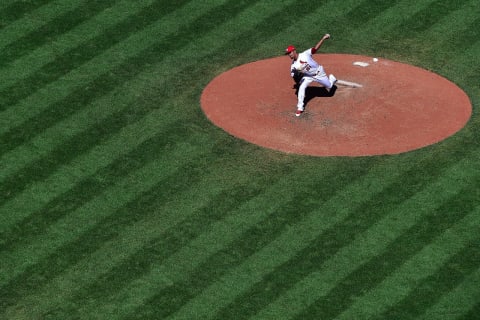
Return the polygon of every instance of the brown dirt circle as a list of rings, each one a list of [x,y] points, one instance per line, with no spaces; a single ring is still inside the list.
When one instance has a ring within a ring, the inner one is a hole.
[[[469,98],[459,87],[439,75],[417,67],[380,58],[376,63],[370,57],[340,54],[316,54],[316,60],[325,67],[327,73],[333,73],[338,79],[358,83],[363,87],[354,88],[338,84],[335,91],[329,94],[324,88],[314,86],[307,89],[307,102],[305,112],[299,117],[295,117],[296,98],[289,72],[290,60],[287,56],[253,62],[231,69],[212,80],[203,91],[201,98],[201,107],[208,118],[215,124],[234,136],[264,147],[291,153],[319,156],[359,156],[403,153],[439,142],[460,130],[469,120],[472,110]],[[366,62],[369,66],[358,66],[356,62]]]

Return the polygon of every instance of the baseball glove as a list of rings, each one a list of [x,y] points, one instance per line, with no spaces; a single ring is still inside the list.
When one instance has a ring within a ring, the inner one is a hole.
[[[302,72],[294,68],[293,70],[292,68],[292,74],[291,72],[292,77],[295,82],[296,85],[298,85],[301,81],[303,77],[304,76]]]

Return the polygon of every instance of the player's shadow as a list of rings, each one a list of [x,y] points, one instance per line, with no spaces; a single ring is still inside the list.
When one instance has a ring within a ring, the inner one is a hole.
[[[335,94],[337,87],[335,84],[330,90],[325,89],[327,88],[314,86],[308,87],[306,89],[304,103],[306,106],[312,99],[320,97],[333,97]]]
[[[337,89],[337,85],[335,85],[329,90],[331,91],[328,90],[324,87],[314,86],[310,86],[306,88],[304,103],[305,107],[308,103],[308,102],[315,98],[322,97],[332,97],[334,96]],[[295,95],[299,96],[298,95],[298,87],[294,85],[295,91]]]

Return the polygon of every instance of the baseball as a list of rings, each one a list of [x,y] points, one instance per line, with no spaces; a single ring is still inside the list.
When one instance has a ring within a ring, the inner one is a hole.
[[[374,63],[375,62],[378,62],[378,58],[373,58]]]

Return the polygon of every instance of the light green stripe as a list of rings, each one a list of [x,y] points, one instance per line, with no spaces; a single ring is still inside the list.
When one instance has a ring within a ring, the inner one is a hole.
[[[373,40],[381,38],[383,34],[390,32],[395,29],[404,22],[405,18],[413,15],[424,9],[436,0],[420,1],[414,3],[416,4],[412,6],[412,0],[402,0],[404,1],[399,1],[393,6],[387,9],[373,19],[364,24],[359,28],[355,30],[349,35],[349,39],[354,42],[351,47],[355,47],[355,43],[367,43]],[[403,32],[408,32],[408,30],[404,30]]]
[[[445,320],[458,319],[468,312],[480,302],[480,269],[477,269],[476,271],[469,275],[455,288],[443,296],[436,304],[429,308],[423,316],[418,319],[429,320],[433,319],[438,320]]]
[[[478,234],[480,230],[480,207],[477,207],[474,211],[466,216],[457,223],[435,239],[432,243],[425,247],[417,254],[406,262],[390,276],[383,281],[377,286],[362,296],[356,298],[355,302],[337,318],[338,320],[361,319],[372,319],[400,301],[415,289],[416,285],[422,280],[433,274],[440,268],[454,255],[468,245],[472,245],[472,241],[478,238]]]
[[[354,213],[357,208],[380,192],[389,185],[397,181],[410,167],[402,167],[390,171],[393,161],[387,162],[373,168],[365,177],[346,186],[330,199],[317,209],[311,212],[302,220],[295,224],[288,227],[286,231],[240,265],[230,271],[207,288],[199,295],[187,303],[171,318],[175,319],[210,318],[217,312],[230,303],[239,295],[246,292],[254,285],[263,280],[265,276],[295,256],[298,252],[307,247],[320,235],[335,225],[345,220],[350,215]],[[372,178],[383,183],[371,184]],[[342,208],[338,205],[342,203],[347,205]],[[284,319],[280,315],[275,319]],[[232,224],[231,229],[238,228]]]
[[[78,157],[68,164],[61,167],[54,173],[43,181],[34,183],[27,189],[20,194],[3,205],[0,209],[0,231],[2,232],[8,229],[34,212],[38,211],[46,204],[57,196],[67,191],[84,178],[93,174],[99,170],[106,167],[119,157],[126,154],[143,142],[154,136],[158,132],[165,130],[173,122],[172,115],[165,115],[164,111],[156,110],[137,122],[125,127],[116,135],[111,138],[107,141],[94,147],[88,152]]]
[[[86,286],[109,272],[116,266],[128,260],[148,242],[161,236],[170,229],[188,219],[202,207],[209,204],[209,200],[220,194],[224,190],[240,184],[248,184],[247,179],[238,172],[239,176],[234,176],[223,184],[212,189],[212,183],[218,178],[214,172],[206,174],[194,188],[199,191],[195,192],[191,190],[179,195],[158,209],[158,214],[152,213],[148,219],[125,227],[123,230],[118,230],[118,236],[106,242],[96,251],[51,281],[44,287],[38,289],[12,307],[13,309],[27,305],[35,305],[31,312],[40,314],[53,308],[60,307],[79,290],[79,283]],[[58,292],[55,296],[48,299],[43,299],[44,292]],[[117,254],[118,248],[122,248],[122,255]],[[290,178],[296,173],[292,171]],[[108,261],[104,258],[108,256]]]
[[[9,108],[0,114],[0,134],[7,132],[10,128],[18,126],[47,109],[52,104],[65,98],[73,91],[91,82],[93,74],[99,76],[106,73],[131,58],[136,56],[141,51],[165,39],[168,35],[163,31],[168,29],[170,34],[177,32],[183,27],[177,21],[185,21],[199,17],[206,12],[217,5],[220,5],[227,0],[210,0],[215,3],[211,5],[205,4],[206,0],[201,2],[193,1],[164,17],[155,23],[149,26],[140,32],[138,32],[74,70],[54,82],[39,90],[19,103],[15,107]]]
[[[334,23],[357,5],[359,4],[359,0],[351,0],[347,1],[331,1],[317,11],[313,12],[300,21],[296,21],[282,33],[272,38],[257,46],[256,52],[264,52],[266,48],[277,47],[279,43],[297,43],[299,47],[304,47],[313,46],[315,43],[305,42],[306,37],[310,38],[314,37],[320,39],[323,34],[328,32],[333,36],[330,45],[328,41],[320,51],[325,52],[332,51],[328,48],[338,42],[347,42],[350,38],[353,42],[349,50],[356,47],[356,44],[361,42],[370,41],[375,38],[375,34],[379,37],[387,30],[393,29],[403,22],[405,16],[411,15],[421,10],[435,0],[422,1],[421,3],[416,3],[415,7],[412,7],[411,0],[398,1],[395,5],[387,9],[381,14],[362,26],[346,36],[336,36],[343,31]],[[316,21],[321,18],[323,20],[332,22],[319,31],[317,28],[312,28],[312,21]],[[303,30],[301,34],[298,34],[298,30]],[[348,53],[356,53],[354,49]],[[286,35],[292,35],[286,40]],[[365,52],[357,52],[357,54],[362,54]],[[364,3],[368,6],[368,1]],[[336,70],[331,70],[334,74]]]
[[[319,270],[310,274],[257,314],[256,319],[289,319],[294,317],[317,300],[327,295],[337,284],[371,259],[383,253],[389,245],[417,222],[419,218],[432,214],[450,196],[454,195],[469,181],[479,173],[477,169],[471,166],[471,161],[477,158],[479,154],[475,153],[464,159],[448,169],[438,180],[433,182],[426,188],[402,204],[394,211],[390,213],[377,223],[354,239],[349,245],[342,248],[332,257],[319,266]],[[346,199],[347,204],[350,199]]]
[[[61,307],[84,286],[94,282],[99,278],[109,273],[116,266],[126,261],[152,239],[158,238],[167,231],[189,218],[200,208],[208,204],[209,200],[219,194],[225,189],[240,182],[242,178],[238,177],[212,189],[212,183],[215,179],[216,173],[206,173],[200,183],[191,187],[201,191],[186,190],[186,193],[178,194],[163,206],[157,208],[155,212],[151,212],[147,219],[117,230],[118,236],[102,244],[100,248],[60,274],[44,286],[35,288],[9,308],[16,309],[31,306],[30,310],[32,317],[39,316],[50,310]],[[125,188],[131,193],[130,200],[134,197],[150,187],[163,176],[176,170],[185,162],[191,162],[196,160],[181,155],[186,151],[183,144],[180,149],[175,149],[173,153],[156,162],[163,171],[164,163],[170,163],[168,170],[160,175],[151,176],[147,173],[155,164],[134,173],[128,178],[101,196],[51,228],[56,233],[61,234],[69,223],[79,224],[79,217],[87,215],[86,227],[91,228],[98,222],[98,217],[90,217],[92,208],[102,208],[102,217],[112,213],[130,199],[118,203],[114,200],[118,191],[125,195]],[[51,240],[48,235],[36,238],[43,243],[35,248],[44,252],[48,246],[57,247],[63,239]],[[69,237],[77,236],[86,230],[83,226],[80,230],[75,230]],[[149,175],[145,184],[134,177]],[[53,292],[57,293],[45,300],[44,294]],[[210,146],[201,146],[202,152],[208,152]],[[21,255],[28,256],[29,251],[24,251]],[[132,180],[137,182],[133,186],[129,185]],[[121,247],[121,254],[117,253]]]
[[[120,112],[138,102],[138,93],[151,84],[151,79],[146,75],[157,71],[158,66],[153,66],[147,72],[143,73],[114,90],[87,105],[78,112],[48,128],[37,135],[31,140],[8,152],[0,156],[0,163],[2,163],[2,169],[0,172],[0,182],[13,174],[17,174],[28,165],[44,157],[72,138],[111,116],[115,113]],[[158,106],[160,108],[168,108],[167,102],[171,104],[170,97],[166,97]],[[160,78],[157,83],[159,85],[167,85],[169,80],[165,78]],[[174,100],[179,104],[185,102],[183,98],[178,97]],[[193,67],[190,64],[185,67]]]
[[[262,7],[266,4],[259,3],[249,8],[233,19],[226,23],[227,32],[220,26],[206,36],[212,39],[218,39],[216,44],[220,46],[224,43],[228,42],[227,34],[232,38],[238,36],[239,28],[239,22],[247,18],[253,23],[255,17],[258,22],[262,21],[265,17],[266,8]],[[139,283],[145,284],[144,280],[135,281],[132,285],[133,287],[119,293],[123,297],[119,298],[124,302],[121,307],[120,314],[127,313],[137,306],[142,300],[145,301],[155,293],[155,284],[162,283],[164,278],[157,278],[158,275],[155,270],[152,276],[154,279],[148,280],[148,287],[137,287]],[[261,205],[265,208],[259,208],[257,203],[251,202],[242,209],[240,214],[234,215],[237,219],[243,219],[241,222],[246,225],[239,226],[236,232],[237,236],[244,230],[249,227],[255,222],[254,217],[245,214],[245,212],[252,213],[252,206],[261,213],[256,219],[260,220],[278,208],[282,204],[278,203],[272,204],[269,202]],[[82,313],[85,319],[89,319],[102,313],[109,314],[111,310],[108,310],[111,306],[107,304],[100,306],[95,301],[93,306],[86,305]],[[287,192],[292,176],[295,176],[295,171],[289,178],[283,181],[280,188],[282,193],[286,192],[284,197],[282,203],[287,202],[291,199],[292,194],[291,190]],[[177,254],[168,261],[174,261],[176,270],[193,267],[193,263],[182,266],[178,264],[179,259]],[[180,251],[180,254],[192,254],[192,250],[196,255],[198,246],[188,248]],[[212,248],[216,251],[220,250],[225,245],[221,242],[217,242],[217,245]],[[200,48],[200,52],[211,50],[211,43],[208,47]],[[278,194],[279,190],[277,190],[273,193],[268,195],[267,200],[274,194]],[[139,293],[133,296],[131,293],[139,288]],[[277,11],[283,9],[276,7]],[[174,57],[178,60],[178,55]],[[235,236],[232,232],[231,237]],[[221,223],[217,228],[222,225]],[[204,241],[209,239],[203,239]]]
[[[25,16],[11,23],[1,30],[0,37],[0,50],[17,41],[22,37],[31,32],[32,32],[45,25],[59,16],[65,13],[73,10],[81,6],[86,1],[74,0],[76,1],[68,0],[57,0],[50,2],[39,8],[26,14]]]
[[[247,203],[224,219],[212,225],[209,231],[201,235],[163,263],[151,266],[153,271],[125,288],[113,299],[130,303],[134,303],[139,305],[160,290],[172,284],[185,279],[212,255],[221,250],[240,237],[245,231],[259,223],[284,207],[288,203],[294,200],[295,193],[291,189],[291,178],[305,175],[297,170],[271,187],[262,195]],[[318,226],[318,210],[310,215],[310,220],[301,222],[301,226],[307,226],[308,231],[292,225],[289,234],[262,251],[267,261],[272,260],[271,264],[281,263],[285,255],[284,251],[290,248],[296,253],[295,246],[307,246],[308,239],[321,232],[313,229]],[[348,187],[340,194],[329,201],[325,206],[327,208],[341,201],[351,200],[359,205],[364,201],[364,196],[381,189],[381,185],[364,184],[354,184]],[[243,288],[252,282],[251,278],[258,279],[258,270],[249,262],[244,265],[245,273],[239,274],[240,282],[235,284],[235,287]],[[380,166],[373,170],[368,176],[384,176],[385,183],[396,181],[400,174],[401,170],[386,175],[385,167],[390,167],[387,162],[384,166]],[[215,300],[215,306],[220,307],[229,296],[219,298],[224,292],[215,293],[216,286],[205,295],[214,294],[210,297]],[[336,217],[326,214],[321,228],[326,228],[336,222]],[[194,313],[198,316],[210,314],[209,310],[200,310],[196,309]],[[295,187],[301,189],[309,187],[309,182],[305,180]],[[226,282],[219,281],[227,286],[232,283],[222,277]],[[347,216],[349,211],[346,209],[340,216]],[[282,246],[282,241],[289,243],[287,247]],[[273,203],[268,199],[280,199]],[[268,262],[262,261],[266,264],[264,268],[268,268]],[[316,221],[313,226],[311,220]],[[185,317],[190,316],[187,311]],[[215,310],[210,304],[209,308]]]
[[[471,28],[471,24],[480,16],[480,7],[476,1],[468,2],[458,9],[445,16],[430,28],[422,33],[416,34],[412,41],[419,43],[428,43],[428,46],[423,47],[421,54],[423,60],[434,60],[430,63],[439,65],[439,67],[443,67],[447,64],[445,71],[453,70],[457,78],[463,74],[468,74],[473,71],[470,66],[465,67],[465,61],[477,61],[478,52],[468,60],[463,58],[464,53],[460,54],[462,60],[458,62],[452,61],[452,52],[443,49],[452,40],[466,32],[472,32],[466,28]]]
[[[141,143],[150,138],[162,128],[166,128],[177,115],[164,113],[166,109],[171,107],[171,100],[159,102],[159,108],[144,117],[141,121],[126,128],[118,135],[112,138],[103,145],[98,146],[88,153],[78,158],[71,164],[61,168],[55,173],[43,181],[34,184],[15,198],[3,205],[0,209],[0,232],[8,229],[32,213],[39,210],[53,198],[71,188],[83,178],[93,174],[98,170],[107,166],[117,158],[127,153]],[[233,19],[223,26],[219,26],[209,34],[195,40],[192,44],[212,43],[211,39],[220,39],[214,44],[198,51],[205,54],[206,58],[228,42],[237,34],[232,31],[227,37],[229,30],[238,30],[238,26],[231,24],[236,20]],[[174,65],[173,61],[183,57],[183,49],[178,53],[170,55],[147,71],[135,78],[142,83],[150,81],[152,73],[165,71],[165,65]],[[77,120],[76,115],[72,115],[65,123],[60,124],[60,127],[72,124],[74,128],[83,129],[77,124],[73,124]],[[56,128],[48,138],[55,139],[55,134],[60,128]],[[23,149],[23,155],[28,157],[28,150]],[[47,149],[39,155],[46,154],[50,151],[47,145]],[[31,145],[35,152],[38,145]],[[35,158],[34,154],[30,154],[31,158]],[[177,96],[177,103],[181,103]],[[43,140],[36,140],[41,144]],[[20,167],[13,165],[17,170]],[[89,115],[95,117],[95,113]]]
[[[480,87],[476,81],[476,83],[468,82],[468,80],[472,74],[476,76],[476,73],[479,69],[478,58],[480,55],[480,39],[474,43],[467,49],[461,53],[449,59],[449,67],[446,67],[443,71],[448,78],[456,79],[456,83],[463,85],[470,88],[470,97],[476,97],[480,96]]]
[[[3,263],[0,275],[0,285],[4,284],[7,280],[24,271],[25,268],[34,263],[43,256],[52,252],[62,244],[70,240],[72,236],[84,231],[111,212],[111,208],[116,208],[122,205],[121,196],[127,197],[125,202],[135,198],[137,194],[173,171],[186,161],[172,162],[163,157],[124,178],[118,184],[122,187],[117,187],[104,191],[108,196],[100,196],[80,209],[81,214],[77,212],[72,212],[64,218],[51,226],[46,233],[32,239],[33,242],[12,252],[0,252],[0,259]],[[77,182],[81,181],[80,177],[92,174],[98,169],[96,161],[101,162],[105,156],[108,162],[113,161],[127,150],[133,149],[136,144],[147,139],[145,136],[152,135],[156,132],[160,132],[169,125],[159,124],[152,125],[145,121],[126,127],[116,136],[105,144],[97,146],[90,152],[82,157],[75,159],[72,164],[63,167],[43,183],[28,190],[28,198],[22,197],[17,197],[2,209],[2,227],[11,226],[13,222],[20,221],[22,217],[18,217],[11,213],[28,213],[33,212],[50,199],[74,186]],[[140,132],[142,125],[149,129],[156,127],[159,131],[149,130],[147,134],[132,134],[132,132]],[[196,148],[202,148],[200,141],[197,147],[190,150],[197,152]],[[177,148],[184,147],[186,152],[188,145],[184,146],[179,143]],[[112,203],[118,197],[119,202]],[[3,212],[10,214],[7,218]],[[181,158],[181,152],[176,156]],[[152,170],[150,176],[147,170]],[[150,179],[156,179],[149,184]],[[68,231],[73,226],[74,230]],[[171,157],[175,158],[174,152]]]
[[[461,7],[456,10],[451,12],[447,15],[443,16],[434,24],[429,28],[421,33],[414,34],[416,42],[421,42],[425,41],[429,43],[428,48],[424,48],[430,50],[432,46],[440,47],[442,43],[449,41],[457,35],[461,36],[463,32],[470,32],[466,28],[480,16],[480,7],[477,0],[472,0],[474,1],[464,3]]]
[[[117,301],[122,301],[122,305],[113,305],[97,301],[84,305],[81,311],[88,319],[95,313],[104,316],[115,312],[124,316],[146,302],[158,292],[187,277],[212,255],[221,250],[237,239],[247,230],[272,215],[293,200],[294,193],[290,188],[292,179],[306,174],[304,168],[299,167],[287,175],[283,176],[281,180],[271,186],[268,190],[249,201],[244,203],[241,207],[230,213],[223,219],[213,224],[206,233],[202,234],[167,259],[161,263],[153,263],[149,273],[129,283],[118,292],[114,293],[108,300]],[[303,184],[306,188],[309,184],[303,180]],[[280,199],[272,202],[271,198]],[[302,187],[302,183],[297,186]]]
[[[176,119],[177,115],[165,113],[165,108],[159,108],[145,117],[140,121],[125,128],[118,134],[103,144],[97,146],[87,153],[76,159],[70,164],[61,168],[43,182],[35,184],[30,188],[3,206],[0,212],[0,228],[6,230],[25,217],[41,208],[56,196],[67,191],[86,176],[92,175],[98,170],[106,166],[123,154],[127,153],[137,145],[161,131]],[[208,56],[239,34],[239,22],[247,16],[252,22],[254,16],[258,22],[264,20],[266,11],[262,6],[258,5],[245,11],[237,17],[233,18],[223,25],[218,26],[204,37],[197,39],[192,45],[198,43],[200,47],[205,41],[210,46],[198,50]],[[18,249],[19,255],[26,256],[30,255],[29,264],[34,264],[37,260],[49,252],[53,252],[55,248],[61,245],[65,239],[57,239],[49,234],[45,236],[55,239],[55,245],[50,243],[44,248],[45,242],[39,238],[31,239],[35,244]],[[1,275],[2,279],[7,279],[21,272],[24,268],[14,268],[22,263],[12,261],[10,265],[13,270]],[[182,56],[173,54],[155,68],[170,63]],[[69,223],[75,224],[75,217],[67,217]],[[51,229],[61,228],[63,221],[58,224],[53,225]],[[219,39],[213,46],[211,39]],[[0,260],[8,260],[4,256],[0,254]],[[172,102],[168,101],[164,104],[171,106]],[[39,252],[39,256],[34,254]],[[23,263],[23,267],[28,265]]]
[[[2,0],[0,3],[0,9],[3,9],[17,2],[19,0]]]
[[[0,70],[0,77],[2,81],[0,84],[0,89],[8,87],[18,81],[27,77],[45,65],[55,61],[55,59],[73,48],[85,43],[102,34],[105,30],[134,15],[146,7],[154,2],[154,0],[146,0],[132,1],[124,0],[111,7],[104,10],[92,18],[66,33],[61,35],[54,41],[48,43],[26,55],[18,58],[6,67]],[[53,14],[56,8],[50,8]],[[77,1],[69,1],[74,3]]]

